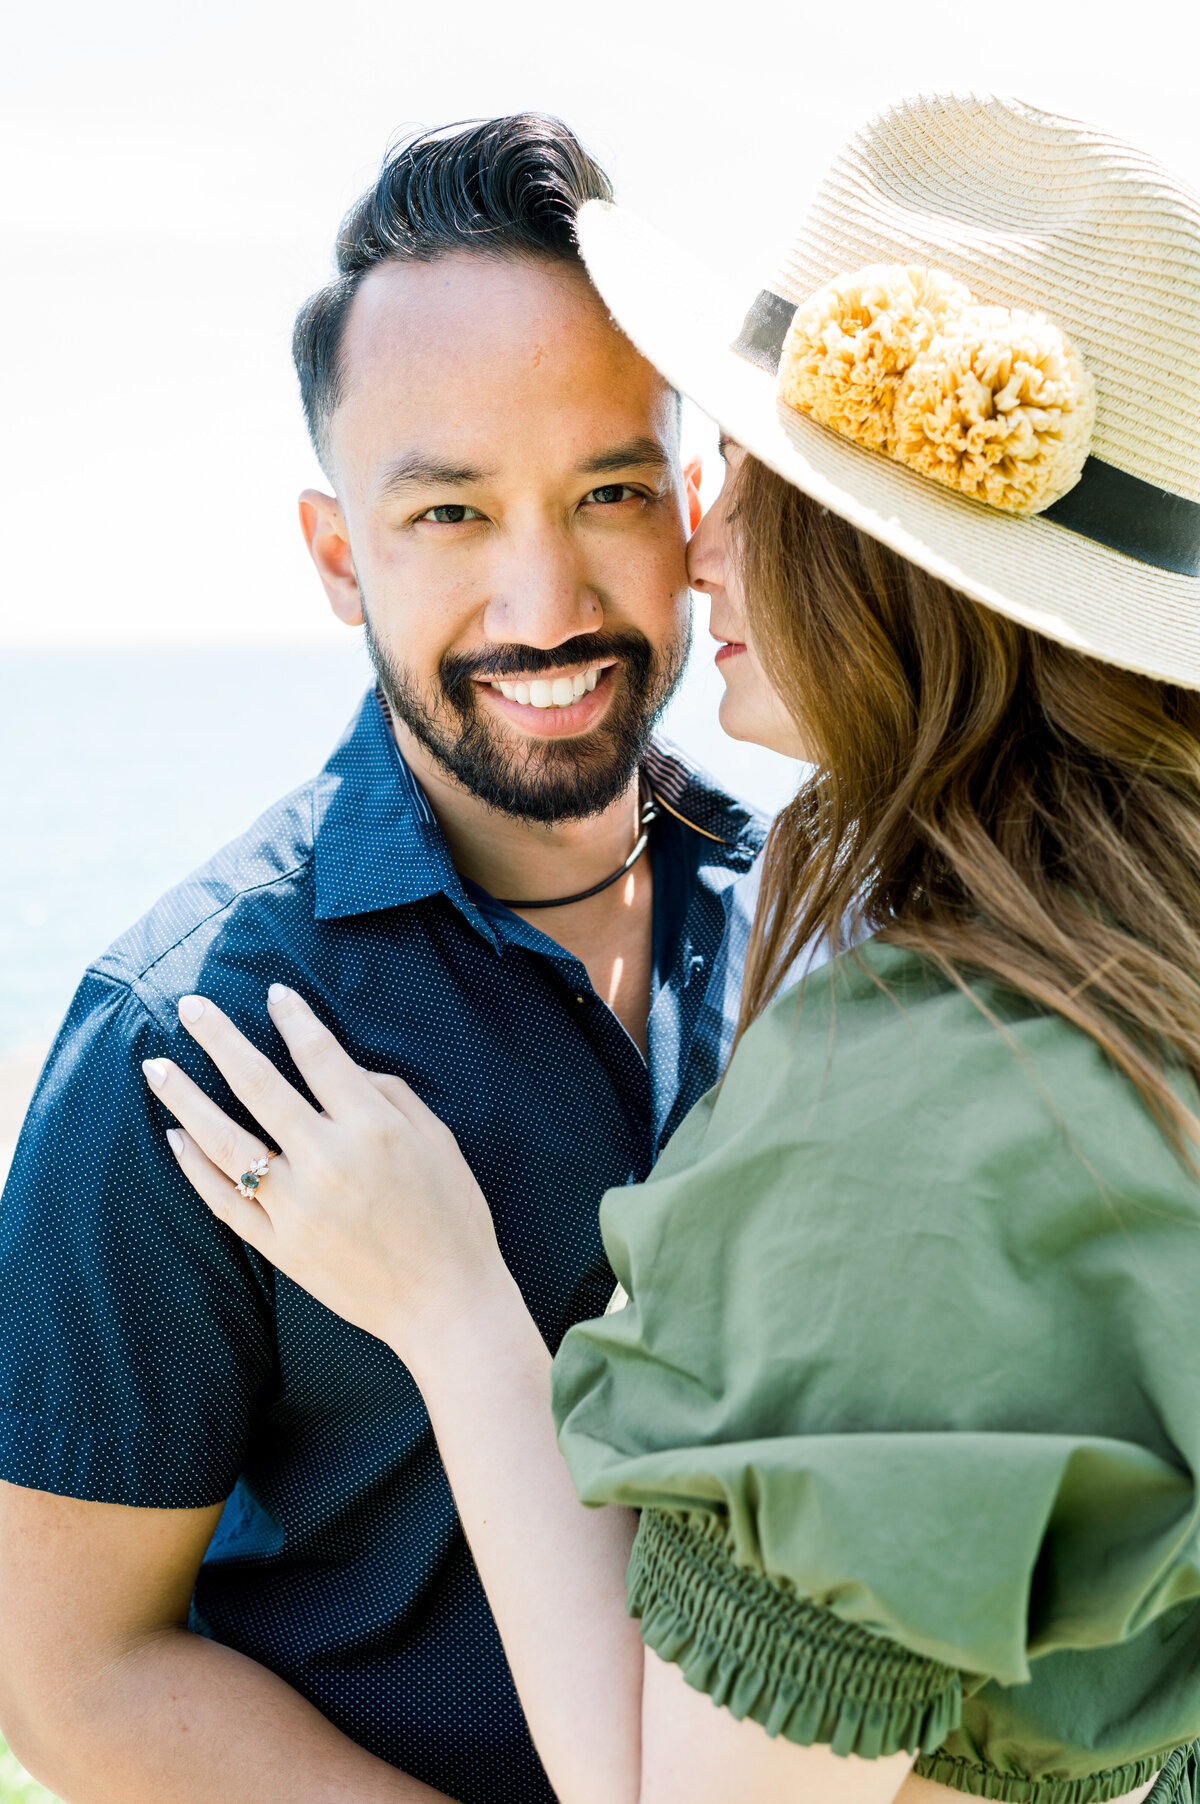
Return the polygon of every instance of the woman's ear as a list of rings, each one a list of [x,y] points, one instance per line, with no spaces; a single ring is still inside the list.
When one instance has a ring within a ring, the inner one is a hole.
[[[685,486],[688,508],[689,534],[694,533],[700,521],[703,511],[700,498],[700,487],[702,472],[701,460],[697,458],[690,461],[684,468]]]
[[[310,489],[302,493],[299,500],[300,523],[309,552],[316,567],[334,614],[345,624],[355,626],[363,624],[362,601],[341,505],[334,496]]]

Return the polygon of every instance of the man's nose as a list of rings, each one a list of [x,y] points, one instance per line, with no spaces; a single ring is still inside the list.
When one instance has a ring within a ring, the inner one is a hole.
[[[568,535],[546,524],[539,530],[522,535],[503,550],[493,569],[491,592],[485,609],[484,628],[488,637],[499,642],[527,644],[547,650],[581,633],[600,630],[604,622],[603,606],[578,546]]]

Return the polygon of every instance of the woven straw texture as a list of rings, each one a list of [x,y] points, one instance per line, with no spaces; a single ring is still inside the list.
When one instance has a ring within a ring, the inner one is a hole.
[[[1200,503],[1200,199],[1147,154],[1096,129],[1014,101],[986,96],[932,96],[901,103],[860,129],[835,162],[770,286],[796,303],[835,277],[872,264],[917,263],[945,269],[983,301],[1044,312],[1072,338],[1097,382],[1097,413],[1091,451],[1109,465]],[[621,209],[590,202],[579,216],[579,240],[591,275],[617,321],[649,359],[749,451],[831,509],[975,599],[1068,645],[1147,674],[1200,688],[1200,580],[1144,564],[1042,518],[1005,516],[828,431],[777,401],[774,380],[727,349],[733,330],[727,307],[713,306],[711,278],[673,245]],[[747,282],[743,309],[756,292]]]

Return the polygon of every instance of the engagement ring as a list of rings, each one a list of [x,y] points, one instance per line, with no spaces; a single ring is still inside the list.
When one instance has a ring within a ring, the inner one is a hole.
[[[237,1191],[244,1197],[251,1198],[259,1187],[262,1178],[266,1175],[270,1158],[275,1155],[268,1154],[251,1163],[248,1169],[242,1173],[236,1184]]]

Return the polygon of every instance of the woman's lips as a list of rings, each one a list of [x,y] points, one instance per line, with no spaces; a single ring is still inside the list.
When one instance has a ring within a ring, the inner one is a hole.
[[[715,662],[719,664],[744,652],[746,648],[744,643],[731,641],[722,643],[715,654]]]

